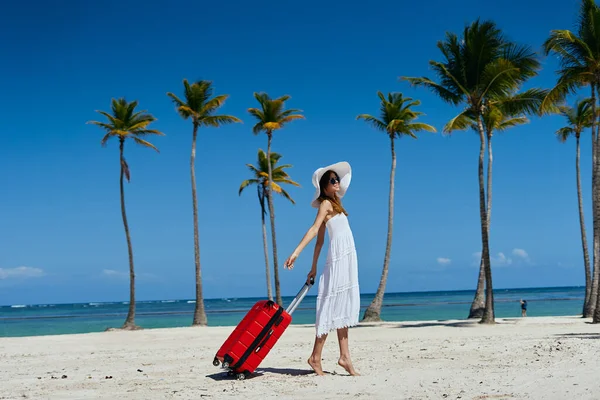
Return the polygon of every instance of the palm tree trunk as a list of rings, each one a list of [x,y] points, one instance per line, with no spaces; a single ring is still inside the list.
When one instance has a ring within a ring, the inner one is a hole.
[[[583,252],[585,275],[585,285],[586,289],[583,309],[581,314],[585,316],[586,312],[589,312],[590,305],[591,285],[591,278],[590,263],[584,217],[583,203],[581,187],[580,162],[580,134],[577,132],[576,139],[576,170],[577,190],[579,214],[581,234]]]
[[[266,273],[267,292],[268,296],[268,300],[273,300],[272,289],[269,264],[268,251],[267,231],[266,227],[265,216],[266,212],[265,207],[265,198],[264,189],[260,183],[257,186],[257,190],[259,201],[261,208],[262,232],[265,261]]]
[[[485,298],[485,306],[483,315],[480,322],[491,324],[495,323],[492,277],[491,270],[489,248],[489,239],[488,216],[486,210],[484,179],[485,135],[481,113],[478,117],[478,124],[480,139],[479,172],[480,211],[482,242],[482,255],[484,267],[486,287]]]
[[[124,324],[122,328],[125,329],[134,329],[138,328],[135,324],[135,275],[133,255],[131,240],[127,219],[125,206],[124,187],[124,176],[125,168],[128,168],[123,155],[124,149],[124,138],[120,138],[120,143],[119,147],[120,153],[120,196],[122,217],[125,231],[128,249],[129,261],[130,285],[130,296],[128,313]]]
[[[196,191],[195,168],[196,142],[197,136],[198,124],[194,122],[193,133],[193,137],[190,163],[193,209],[194,239],[195,265],[196,293],[196,301],[192,326],[207,326],[207,317],[205,311],[203,297],[200,259],[199,244],[198,221],[197,198]]]
[[[394,143],[394,134],[390,134],[391,144],[391,151],[392,159],[390,177],[389,208],[388,209],[388,227],[386,248],[385,252],[383,269],[379,285],[374,298],[371,303],[365,311],[362,321],[366,322],[377,321],[381,321],[381,312],[389,268],[390,257],[392,241],[393,219],[394,209],[394,187],[396,163],[396,159]]]
[[[594,249],[593,262],[594,268],[592,282],[592,287],[590,295],[591,311],[593,318],[593,323],[600,323],[600,292],[599,288],[600,274],[600,202],[598,196],[598,182],[597,184],[599,169],[598,161],[599,131],[600,127],[598,125],[596,114],[596,92],[598,88],[595,84],[592,84],[592,114],[596,117],[592,119],[596,123],[592,125],[594,142],[593,145],[593,163],[594,165],[592,173],[593,187],[593,228]]]
[[[272,131],[267,131],[268,141],[267,153],[268,175],[268,180],[267,199],[269,210],[271,228],[273,252],[274,274],[276,297],[276,302],[281,306],[283,305],[280,288],[278,269],[278,263],[276,239],[275,222],[274,208],[272,194],[272,168],[270,154],[271,156]]]
[[[584,317],[593,317],[597,307],[599,275],[600,270],[599,267],[600,261],[599,222],[597,209],[600,205],[598,201],[598,186],[597,182],[598,174],[597,159],[598,143],[598,122],[596,117],[592,118],[592,195],[593,241],[593,270],[592,283],[590,293],[590,299],[588,308],[588,312],[584,313]],[[592,107],[592,115],[596,116],[596,89],[596,85],[592,83],[591,87],[592,93],[591,97]]]
[[[471,306],[468,318],[482,318],[484,312],[485,302],[484,294],[485,278],[485,272],[483,258],[483,252],[480,262],[480,264],[477,287],[474,299]],[[488,144],[487,148],[488,156],[487,183],[487,210],[488,236],[491,222],[492,192],[492,165],[493,161],[492,146],[492,134],[488,132]]]

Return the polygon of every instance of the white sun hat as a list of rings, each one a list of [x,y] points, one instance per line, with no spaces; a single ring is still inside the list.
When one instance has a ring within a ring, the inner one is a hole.
[[[319,208],[320,203],[318,199],[320,192],[319,182],[324,173],[329,170],[335,171],[340,179],[340,189],[337,193],[338,198],[342,198],[345,194],[350,184],[352,174],[350,165],[347,161],[342,161],[325,167],[319,168],[313,173],[312,182],[316,190],[311,203],[311,207]]]

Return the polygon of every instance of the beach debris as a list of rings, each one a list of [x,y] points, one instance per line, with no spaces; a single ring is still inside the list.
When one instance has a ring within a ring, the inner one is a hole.
[[[67,375],[63,375],[62,374],[61,379],[66,379],[67,377]]]
[[[113,379],[113,376],[105,376],[105,379]]]
[[[143,370],[139,369],[137,369],[137,372],[143,372]]]

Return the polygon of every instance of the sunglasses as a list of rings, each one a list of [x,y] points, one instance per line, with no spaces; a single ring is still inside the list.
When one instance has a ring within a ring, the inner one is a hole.
[[[336,183],[340,183],[340,182],[339,178],[335,177],[331,177],[329,181],[329,182],[331,185],[335,185]]]

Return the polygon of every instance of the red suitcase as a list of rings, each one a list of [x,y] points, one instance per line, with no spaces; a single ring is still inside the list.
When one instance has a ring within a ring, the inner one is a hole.
[[[220,362],[223,369],[228,369],[228,375],[236,375],[237,379],[243,379],[253,373],[275,344],[292,321],[291,315],[303,299],[310,288],[314,283],[314,279],[305,284],[290,304],[285,310],[273,301],[262,300],[257,302],[237,326],[218,351],[213,361],[213,366],[219,366]]]

